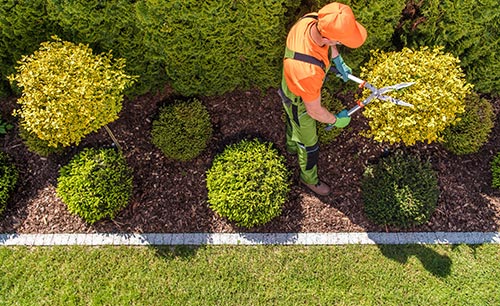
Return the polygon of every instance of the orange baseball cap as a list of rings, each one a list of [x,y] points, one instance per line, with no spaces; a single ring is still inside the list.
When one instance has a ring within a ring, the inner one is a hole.
[[[324,7],[319,10],[318,15],[318,29],[321,35],[331,40],[336,40],[350,48],[358,48],[365,42],[367,35],[367,31],[361,24],[356,21],[351,8],[345,4],[334,2],[324,6]]]

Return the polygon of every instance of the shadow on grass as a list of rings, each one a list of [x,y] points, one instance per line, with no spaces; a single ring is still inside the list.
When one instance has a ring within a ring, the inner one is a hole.
[[[194,257],[199,249],[205,248],[204,246],[184,245],[177,246],[150,246],[155,252],[157,257],[165,260],[182,259],[190,259]]]
[[[410,257],[414,256],[420,260],[425,269],[435,276],[444,278],[450,275],[452,262],[448,256],[442,255],[430,248],[424,245],[413,244],[411,245],[378,245],[383,255],[402,264],[407,263]]]
[[[13,233],[9,234],[0,234],[0,246],[7,242],[7,241],[11,239],[14,239],[19,236],[18,235],[17,233]]]

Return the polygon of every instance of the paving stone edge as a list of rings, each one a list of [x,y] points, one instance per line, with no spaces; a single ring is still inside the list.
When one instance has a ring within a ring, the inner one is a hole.
[[[128,245],[132,246],[165,245],[169,246],[180,245],[335,245],[358,244],[366,245],[381,244],[500,244],[500,232],[422,232],[400,233],[364,232],[353,233],[348,233],[125,233],[111,234],[107,233],[79,234],[0,234],[0,246],[51,246],[74,245],[96,246],[107,245]]]

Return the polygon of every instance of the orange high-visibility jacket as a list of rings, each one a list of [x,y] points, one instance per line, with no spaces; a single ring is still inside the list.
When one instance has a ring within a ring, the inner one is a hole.
[[[317,98],[321,95],[321,89],[323,84],[323,80],[325,76],[325,71],[317,65],[291,58],[285,58],[283,65],[284,78],[289,89],[294,95],[301,97],[303,101],[311,101]],[[320,47],[313,42],[310,32],[312,26],[316,26],[317,20],[314,18],[302,18],[293,26],[288,35],[286,45],[289,50],[311,56],[323,62],[326,68],[330,66],[329,49],[327,45]]]

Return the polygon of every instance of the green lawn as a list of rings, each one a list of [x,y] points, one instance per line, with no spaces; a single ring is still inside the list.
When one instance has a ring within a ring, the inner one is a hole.
[[[349,245],[342,246],[216,246],[195,248],[107,247],[0,247],[0,305],[500,305],[500,245],[469,246],[465,245],[452,246],[448,245],[428,246],[417,245],[399,246],[371,246]]]

